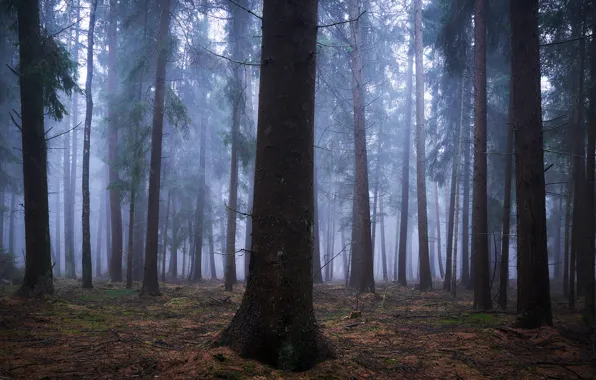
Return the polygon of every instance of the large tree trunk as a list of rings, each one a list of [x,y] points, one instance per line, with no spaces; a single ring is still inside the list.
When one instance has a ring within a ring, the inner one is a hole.
[[[422,9],[421,0],[415,0],[415,44],[416,66],[416,124],[417,180],[418,229],[420,280],[420,291],[428,290],[433,287],[429,261],[428,238],[427,204],[426,185],[425,154],[424,87],[424,83],[422,33]]]
[[[593,16],[591,52],[592,53],[590,73],[592,84],[590,92],[589,124],[587,138],[587,158],[586,171],[587,193],[586,212],[588,216],[586,228],[587,232],[587,236],[585,256],[585,281],[584,286],[585,302],[584,319],[592,327],[596,321],[596,311],[595,292],[596,282],[594,269],[595,263],[595,250],[594,246],[596,237],[595,231],[596,225],[594,210],[595,183],[596,178],[595,171],[596,119],[596,38],[594,35],[596,32],[596,19],[593,18],[596,13],[596,0],[592,0]]]
[[[205,182],[206,142],[206,130],[208,126],[208,122],[206,117],[203,117],[201,124],[199,163],[199,176],[198,183],[199,187],[197,197],[197,204],[195,221],[194,250],[194,268],[193,281],[198,281],[202,280],[202,252],[204,231],[205,207],[205,197],[206,189]]]
[[[92,117],[93,108],[92,89],[93,67],[93,56],[94,34],[97,0],[92,0],[91,6],[87,40],[87,72],[85,89],[86,109],[84,127],[83,166],[82,187],[83,202],[82,219],[82,232],[83,236],[82,243],[82,288],[92,288],[92,268],[91,245],[90,206],[89,175],[90,153],[90,140]]]
[[[110,277],[112,281],[118,282],[122,282],[122,261],[123,243],[122,218],[120,192],[116,186],[110,186],[110,210],[111,240]],[[117,32],[118,4],[117,0],[110,0],[109,20],[108,29],[108,44],[109,48],[108,61],[108,68],[107,89],[109,94],[115,94],[117,85],[117,74],[116,69],[117,61],[116,57],[117,41]],[[118,132],[116,112],[118,106],[111,97],[108,103],[108,144],[109,178],[110,185],[119,182],[117,167]]]
[[[487,118],[486,107],[487,103],[486,92],[486,24],[485,20],[486,0],[475,0],[474,18],[475,22],[474,65],[474,124],[475,128],[474,139],[473,207],[472,214],[473,223],[472,232],[472,247],[474,259],[474,307],[481,310],[488,310],[492,308],[490,284],[487,208]]]
[[[37,69],[42,63],[40,22],[39,15],[39,2],[35,0],[23,0],[16,3],[19,45],[19,75],[21,110],[21,124],[25,221],[25,235],[26,251],[24,280],[19,292],[27,297],[33,294],[54,293],[51,255],[51,245],[49,227],[48,186],[47,177],[47,154],[44,124],[43,73]]]
[[[544,163],[542,135],[542,117],[540,75],[539,33],[538,20],[538,0],[527,0],[523,2],[511,0],[512,50],[512,128],[516,131],[515,142],[516,153],[515,158],[516,178],[517,228],[517,263],[518,267],[517,286],[517,310],[520,315],[520,325],[524,327],[537,327],[545,323],[552,324],[546,228]]]
[[[253,218],[253,250],[255,254],[251,255],[250,275],[240,309],[220,339],[220,343],[229,345],[244,357],[252,358],[279,368],[291,370],[306,370],[329,356],[329,350],[317,328],[312,303],[312,258],[314,206],[313,187],[313,136],[316,38],[317,32],[317,1],[309,0],[298,2],[283,0],[265,0],[263,12],[263,57],[276,57],[264,59],[261,68],[261,88],[260,95]]]
[[[359,0],[350,0],[348,5],[350,18],[354,20],[349,26],[351,34],[351,48],[350,59],[352,78],[353,111],[354,119],[355,170],[354,198],[354,218],[352,222],[352,277],[350,281],[350,285],[357,288],[360,293],[375,292],[373,269],[373,253],[372,249],[368,173],[366,138],[364,86],[363,79],[363,66],[362,21]]]
[[[166,68],[168,52],[168,35],[170,16],[170,0],[160,0],[160,14],[159,28],[157,38],[157,56],[156,69],[155,92],[153,108],[153,118],[149,186],[147,222],[147,230],[145,260],[145,269],[141,294],[154,295],[159,295],[157,260],[159,215],[160,184],[161,168],[165,90]]]
[[[506,161],[504,190],[502,235],[501,258],[499,293],[498,304],[501,309],[506,309],[507,304],[509,277],[509,253],[510,231],[511,205],[512,175],[514,132],[511,126],[512,120],[512,104],[513,98],[510,93],[509,114],[509,123],[507,126],[507,149],[505,159]]]

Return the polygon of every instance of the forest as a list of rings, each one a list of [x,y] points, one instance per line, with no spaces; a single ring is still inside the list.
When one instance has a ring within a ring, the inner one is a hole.
[[[596,0],[0,0],[0,379],[596,379]]]

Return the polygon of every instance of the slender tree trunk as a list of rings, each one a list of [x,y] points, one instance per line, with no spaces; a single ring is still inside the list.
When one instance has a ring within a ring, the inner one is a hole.
[[[569,297],[570,273],[570,257],[571,225],[571,220],[572,216],[571,213],[573,201],[573,180],[571,168],[571,159],[569,159],[568,172],[569,174],[567,184],[566,202],[565,221],[564,227],[565,231],[564,242],[565,246],[564,251],[564,262],[563,285],[563,292],[565,297]]]
[[[399,255],[398,259],[399,263],[397,280],[401,286],[407,286],[406,270],[406,266],[408,231],[409,203],[410,167],[410,156],[412,113],[413,68],[413,39],[410,33],[410,39],[408,57],[408,66],[406,76],[406,108],[403,147],[404,151],[402,161],[401,192],[399,247]]]
[[[84,128],[83,166],[82,189],[83,200],[82,221],[82,231],[83,235],[82,252],[82,288],[92,288],[92,272],[91,241],[90,210],[89,173],[90,155],[90,139],[93,107],[92,90],[93,66],[93,50],[94,40],[95,16],[97,5],[97,0],[92,0],[90,12],[90,16],[87,39],[87,71],[85,91],[86,103],[86,108]]]
[[[520,316],[520,326],[532,328],[545,324],[552,324],[546,228],[544,164],[542,136],[542,120],[538,12],[538,0],[527,0],[523,2],[511,0],[512,50],[512,128],[516,131],[515,142],[516,154],[515,158],[516,178],[517,230],[517,263],[518,267],[517,286],[517,311]]]
[[[161,277],[161,281],[164,282],[166,281],[166,257],[168,241],[168,228],[169,226],[168,221],[170,213],[171,195],[171,190],[168,192],[166,209],[166,213],[163,226],[163,245],[162,250]]]
[[[5,207],[5,186],[2,184],[0,184],[0,248],[4,249],[4,229]],[[60,193],[59,188],[59,184],[57,187],[57,207],[59,207],[59,195]],[[2,171],[2,165],[0,162],[0,171]],[[57,236],[59,236],[59,230],[57,230]],[[59,213],[57,216],[58,220],[59,225]]]
[[[143,277],[144,244],[146,218],[145,213],[147,209],[147,198],[145,192],[145,184],[137,183],[135,189],[135,206],[134,217],[135,223],[134,233],[132,277],[133,281],[142,281]],[[140,181],[144,181],[144,179],[140,179]]]
[[[385,230],[384,215],[383,202],[382,197],[379,201],[380,222],[381,242],[381,255],[382,259],[383,281],[389,281],[387,266],[386,246],[385,243]]]
[[[501,253],[501,258],[500,279],[498,304],[501,309],[507,309],[509,274],[509,254],[510,232],[511,204],[513,153],[514,136],[512,126],[512,104],[513,98],[510,93],[509,116],[509,123],[507,127],[507,149],[505,158],[506,162],[505,173],[504,196],[503,207],[503,217],[502,232],[503,230]]]
[[[202,280],[202,252],[204,231],[205,207],[205,197],[206,189],[205,182],[206,142],[206,130],[208,126],[208,122],[206,116],[202,120],[202,125],[200,139],[199,168],[199,187],[197,197],[197,203],[194,241],[195,247],[194,271],[193,280],[198,281]]]
[[[217,279],[215,261],[214,239],[213,230],[213,213],[210,206],[209,208],[209,218],[207,219],[208,227],[207,225],[208,233],[209,255],[210,263],[209,268],[210,266],[210,279],[215,280]]]
[[[393,281],[397,283],[398,277],[398,270],[399,254],[398,256],[399,250],[399,241],[400,223],[399,221],[400,219],[396,217],[396,224],[395,237],[394,258],[393,267],[394,265],[393,272]]]
[[[122,282],[122,268],[123,234],[120,192],[115,185],[110,188],[110,212],[111,240],[110,277],[113,282]],[[117,36],[118,0],[110,0],[108,31],[108,44],[109,48],[108,61],[108,68],[107,89],[109,94],[115,94],[117,85],[117,74],[116,70],[117,60],[116,54],[117,44]],[[109,182],[113,184],[119,181],[117,169],[118,131],[116,112],[118,106],[111,97],[108,101],[108,138]]]
[[[424,110],[424,85],[422,31],[422,9],[421,0],[415,0],[415,43],[416,65],[416,138],[417,164],[417,188],[418,222],[419,260],[420,272],[420,291],[431,290],[433,286],[429,262],[428,239],[427,202],[426,189],[425,151]]]
[[[244,266],[245,282],[248,278],[249,272],[249,267],[252,243],[252,209],[253,205],[254,185],[254,178],[255,174],[254,169],[254,163],[250,165],[249,172],[250,174],[248,194],[248,212],[249,216],[246,217],[245,235],[244,254]]]
[[[343,253],[344,275],[345,284],[346,288],[348,286],[349,276],[349,268],[348,253],[347,255],[348,248],[346,244],[345,235],[345,231],[343,227],[341,229],[341,237]]]
[[[330,356],[330,352],[317,327],[312,304],[312,264],[314,216],[313,173],[315,62],[317,23],[317,1],[309,0],[298,2],[265,0],[263,12],[263,57],[275,57],[275,61],[261,65],[261,78],[254,201],[253,249],[255,254],[251,255],[251,272],[241,306],[231,323],[221,335],[220,343],[229,345],[243,356],[288,370],[306,370]],[[281,174],[285,181],[279,180]]]
[[[321,270],[320,249],[319,215],[318,196],[318,182],[317,169],[315,164],[313,171],[313,192],[314,202],[313,241],[313,256],[312,263],[313,283],[322,283],[323,281]]]
[[[60,184],[59,179],[56,184],[57,186],[56,203],[56,207],[55,211],[56,215],[56,231],[55,252],[54,273],[54,277],[61,277],[61,225]],[[2,225],[0,228],[0,236],[3,235],[4,229],[3,222],[4,214],[0,218],[2,218]],[[2,204],[0,204],[0,207],[4,207],[4,194],[2,194]],[[5,246],[0,242],[0,248]]]
[[[33,294],[53,293],[53,282],[49,220],[47,169],[47,154],[44,123],[43,74],[37,67],[42,64],[40,20],[39,15],[39,2],[35,0],[23,0],[16,3],[19,46],[19,75],[21,110],[21,124],[25,221],[25,239],[26,251],[24,280],[20,291],[22,295],[29,296]]]
[[[103,189],[100,192],[100,205],[98,218],[96,243],[95,266],[95,277],[99,279],[102,275],[102,254],[103,228],[105,209],[106,205],[105,198],[106,198],[103,194]]]
[[[436,182],[435,191],[435,214],[436,218],[437,240],[437,248],[438,260],[439,270],[441,278],[445,278],[445,273],[443,265],[443,261],[441,251],[442,246],[441,235],[441,225],[440,221],[439,202],[438,192],[439,193],[438,185]]]
[[[462,220],[462,256],[461,277],[462,285],[466,287],[466,289],[471,290],[473,289],[473,282],[470,278],[470,268],[471,270],[469,252],[469,230],[470,232],[469,223],[469,208],[470,202],[469,197],[470,169],[469,171],[470,163],[470,153],[469,144],[467,143],[463,146],[464,152],[463,177]],[[464,128],[464,140],[469,141],[469,129],[466,125]]]
[[[179,226],[178,224],[179,218],[176,200],[176,194],[174,194],[171,201],[172,203],[171,217],[172,221],[172,230],[170,258],[169,267],[170,276],[175,282],[178,277],[178,258],[179,236]]]
[[[134,188],[130,193],[129,218],[128,244],[127,255],[127,265],[126,288],[132,288],[133,278],[133,273],[132,269],[133,263],[134,241],[135,202],[135,193]]]
[[[11,193],[11,201],[9,221],[9,227],[8,236],[9,240],[8,247],[9,252],[15,254],[15,215],[17,196],[14,190]]]
[[[559,197],[557,204],[555,227],[554,240],[554,261],[555,259],[554,268],[554,278],[560,280],[562,276],[563,258],[561,246],[562,235],[561,231],[563,215],[563,197]]]
[[[473,222],[472,245],[475,269],[474,288],[474,308],[482,310],[488,310],[492,308],[492,303],[490,287],[490,282],[487,210],[487,144],[486,81],[486,25],[485,20],[486,0],[475,0],[474,18],[475,22],[474,66],[474,124],[475,128],[474,139],[473,211]]]

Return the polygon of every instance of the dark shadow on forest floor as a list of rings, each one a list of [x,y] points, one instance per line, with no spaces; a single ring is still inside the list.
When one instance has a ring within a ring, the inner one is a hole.
[[[595,334],[582,325],[580,313],[568,311],[562,299],[554,299],[554,326],[533,330],[522,330],[511,328],[515,315],[503,312],[475,313],[472,309],[472,294],[462,290],[455,301],[445,292],[425,292],[379,284],[376,295],[363,295],[357,298],[338,284],[315,286],[315,309],[322,330],[336,348],[339,358],[324,363],[307,372],[293,374],[275,370],[251,360],[244,360],[225,348],[212,349],[206,344],[230,321],[241,301],[243,286],[237,285],[233,294],[225,293],[221,283],[207,282],[196,285],[164,285],[163,296],[156,298],[140,298],[137,290],[129,290],[118,284],[97,283],[93,290],[83,290],[76,281],[58,280],[56,294],[45,300],[26,300],[9,296],[17,288],[7,287],[0,289],[0,379],[112,379],[135,378],[189,379],[459,379],[596,379]],[[362,313],[353,313],[356,308]]]

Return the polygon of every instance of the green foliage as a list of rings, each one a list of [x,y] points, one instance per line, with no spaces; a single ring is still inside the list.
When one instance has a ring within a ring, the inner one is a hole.
[[[165,109],[165,113],[168,120],[175,128],[181,129],[184,133],[188,132],[190,121],[187,111],[186,107],[183,102],[181,98],[169,87],[166,88]]]
[[[16,258],[14,254],[5,250],[0,247],[0,279],[8,280],[12,282],[14,285],[22,283],[23,278],[23,274],[22,269],[18,268],[16,264]]]

